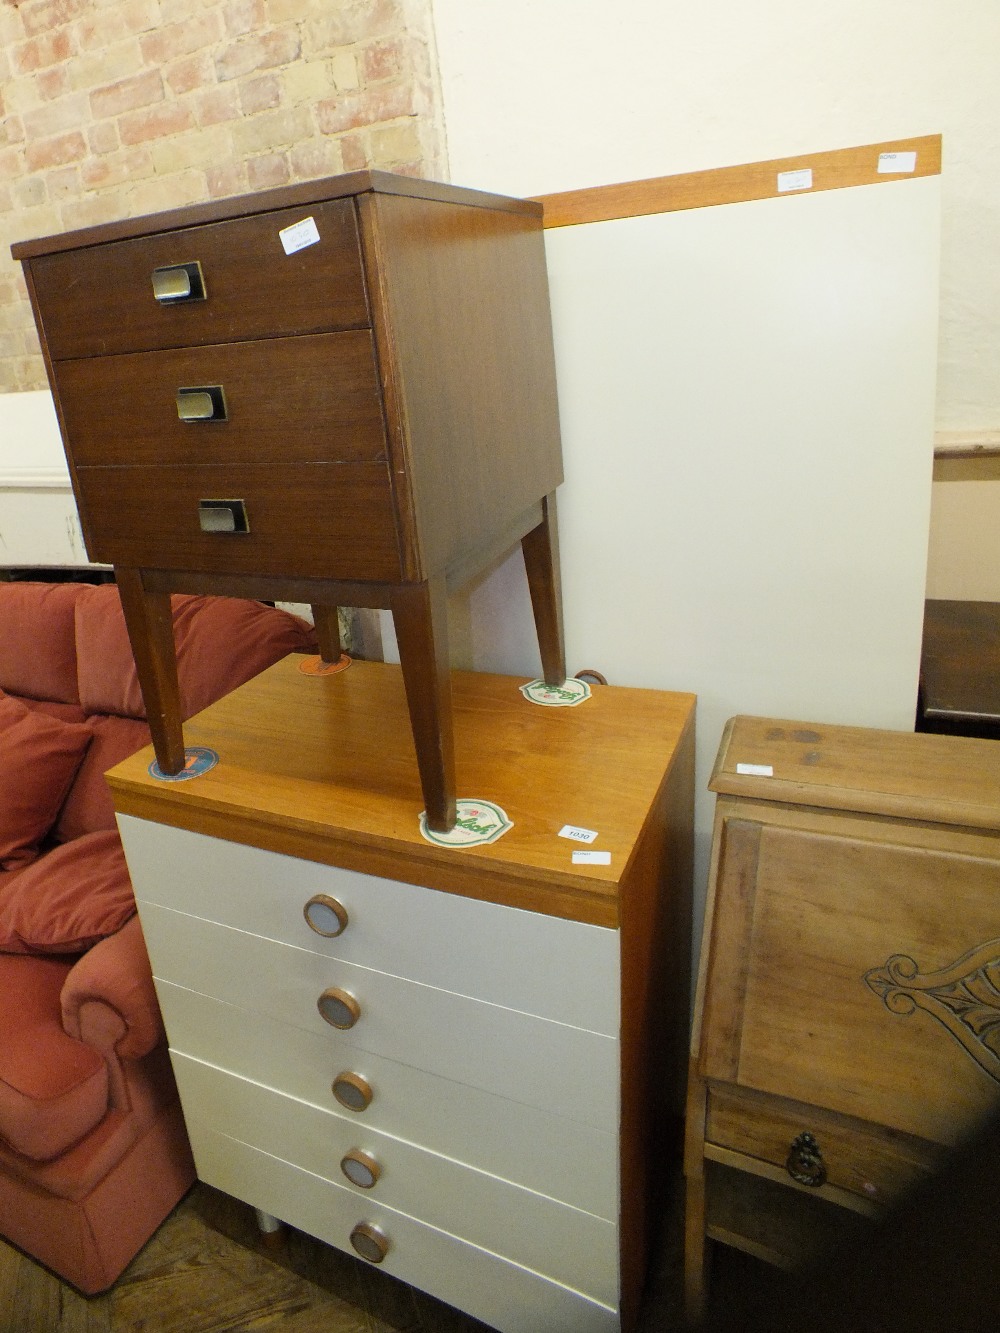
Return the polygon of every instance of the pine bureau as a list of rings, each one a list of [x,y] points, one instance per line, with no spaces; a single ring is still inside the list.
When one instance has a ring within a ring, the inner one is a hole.
[[[454,766],[449,698],[446,594],[520,541],[524,554],[545,680],[558,685],[565,678],[554,511],[562,470],[540,204],[365,171],[16,244],[11,251],[23,263],[90,559],[114,565],[160,767],[172,775],[184,766],[184,744],[167,598],[171,592],[209,592],[313,603],[325,659],[337,660],[336,604],[392,610],[430,825],[444,831],[454,822]]]
[[[660,1169],[681,1116],[689,1013],[693,697],[603,686],[573,709],[528,703],[512,678],[456,673],[453,684],[460,793],[500,805],[514,825],[492,844],[462,848],[436,846],[417,832],[420,792],[399,668],[361,661],[333,677],[305,676],[291,657],[187,723],[189,740],[220,755],[216,768],[190,781],[168,782],[149,776],[149,749],[109,774],[199,1174],[206,1182],[362,1258],[509,1333],[607,1333],[635,1327]],[[611,864],[575,864],[565,825],[592,830]]]
[[[1000,1101],[1000,745],[988,741],[738,716],[726,727],[710,786],[717,794],[710,886],[696,1002],[688,1105],[686,1265],[689,1313],[696,1317],[704,1300],[706,1239],[724,1242],[788,1267],[839,1241],[847,1224],[881,1210],[911,1183],[927,1175]]]

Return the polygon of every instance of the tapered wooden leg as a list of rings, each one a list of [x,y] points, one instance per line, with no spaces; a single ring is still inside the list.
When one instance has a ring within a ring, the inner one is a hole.
[[[684,1299],[686,1320],[693,1326],[700,1322],[704,1314],[707,1286],[707,1242],[706,1238],[707,1206],[704,1149],[705,1123],[707,1102],[705,1086],[698,1075],[693,1057],[690,1066],[685,1126],[685,1156]]]
[[[129,637],[158,765],[164,774],[176,774],[184,767],[185,759],[175,645],[169,593],[149,593],[144,589],[140,570],[116,567],[115,572]]]
[[[342,647],[339,629],[339,613],[337,607],[315,605],[311,608],[322,660],[329,665],[339,662],[342,652]]]
[[[392,611],[429,829],[439,832],[448,832],[456,822],[455,778],[450,676],[447,629],[447,604],[444,577],[438,577],[424,583],[398,586],[392,593]]]
[[[554,494],[543,498],[543,521],[524,536],[521,542],[542,664],[544,680],[551,685],[562,685],[566,677],[565,654],[563,633],[558,543]]]

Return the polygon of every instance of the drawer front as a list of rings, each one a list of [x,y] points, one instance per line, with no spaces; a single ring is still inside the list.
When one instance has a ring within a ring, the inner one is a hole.
[[[876,1124],[943,1145],[953,1144],[1000,1101],[1000,1058],[996,1046],[1000,1008],[1000,943],[997,912],[1000,856],[972,856],[957,848],[949,831],[847,814],[774,810],[747,803],[740,810],[760,817],[725,818],[717,834],[719,868],[701,1047],[701,1072],[708,1081],[747,1088]]]
[[[789,1180],[796,1180],[788,1164],[803,1174],[795,1146],[802,1148],[801,1135],[810,1134],[820,1160],[813,1169],[820,1189],[824,1184],[849,1191],[875,1204],[884,1204],[940,1166],[945,1151],[874,1126],[866,1127],[832,1118],[806,1108],[788,1108],[725,1092],[709,1091],[706,1125],[706,1143],[759,1159],[786,1172]]]
[[[327,1032],[332,1053],[344,1034],[321,1017],[316,1001],[329,988],[343,988],[356,1002],[361,1014],[347,1034],[353,1047],[419,1066],[429,1072],[607,1130],[615,1129],[618,1119],[618,1044],[607,1037],[459,995],[256,937],[145,903],[140,904],[142,924],[156,977],[315,1033]]]
[[[135,567],[209,571],[231,574],[278,574],[292,572],[301,577],[397,582],[402,572],[396,536],[394,510],[387,467],[380,464],[317,464],[262,466],[89,467],[77,469],[78,495],[90,556],[95,562]],[[199,508],[204,500],[243,501],[249,530],[245,532],[203,531]]]
[[[76,466],[183,464],[284,464],[298,462],[385,462],[386,441],[370,331],[362,330],[65,361],[56,367],[57,386],[70,450]],[[221,399],[225,419],[181,420],[178,406],[189,411],[190,398],[179,391],[210,387]]]
[[[375,1130],[464,1163],[613,1222],[617,1217],[618,1134],[557,1116],[469,1085],[430,1074],[408,1063],[390,1060],[352,1046],[347,1035],[331,1043],[326,1033],[307,1032],[159,980],[157,988],[173,1054],[182,1053],[280,1091],[345,1120],[351,1127],[371,1125]],[[348,1110],[334,1096],[333,1081],[345,1074],[362,1079],[370,1090],[370,1102]]]
[[[122,815],[119,823],[137,895],[147,901],[328,956],[618,1038],[620,986],[618,935],[615,931],[326,866]],[[308,926],[303,909],[316,896],[336,900],[347,914],[347,925],[337,937],[325,937]]]
[[[199,1178],[350,1254],[350,1232],[357,1223],[375,1224],[387,1238],[390,1246],[381,1267],[387,1272],[478,1318],[503,1333],[617,1333],[620,1326],[617,1310],[593,1301],[579,1292],[379,1204],[227,1136],[193,1118],[188,1125]],[[539,1252],[544,1251],[545,1236],[538,1238]]]
[[[445,1157],[377,1132],[366,1120],[349,1122],[279,1092],[176,1054],[173,1065],[186,1115],[221,1126],[227,1135],[327,1180],[354,1195],[362,1208],[368,1199],[441,1229],[510,1260],[531,1267],[608,1305],[617,1301],[617,1228],[614,1224]],[[364,1154],[364,1166],[378,1176],[368,1188],[353,1184],[340,1165],[349,1153]],[[504,1133],[502,1116],[492,1132]]]
[[[51,356],[54,360],[366,326],[369,319],[354,204],[352,200],[338,200],[74,250],[31,260],[30,270]],[[162,303],[155,300],[152,276],[155,269],[198,263],[204,280],[205,299]],[[310,216],[315,220],[319,241],[286,256],[279,232]]]

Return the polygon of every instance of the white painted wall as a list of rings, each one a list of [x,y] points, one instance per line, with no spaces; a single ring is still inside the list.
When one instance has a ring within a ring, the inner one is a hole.
[[[79,566],[88,562],[51,395],[48,390],[0,395],[0,565]]]

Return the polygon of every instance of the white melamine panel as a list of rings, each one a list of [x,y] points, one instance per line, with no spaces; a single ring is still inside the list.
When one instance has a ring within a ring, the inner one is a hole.
[[[187,1123],[200,1179],[251,1204],[324,1241],[353,1254],[348,1235],[355,1224],[366,1221],[377,1226],[389,1237],[390,1247],[382,1269],[475,1316],[503,1333],[619,1333],[618,1311],[591,1300],[572,1289],[387,1208],[368,1197],[360,1198],[310,1173],[217,1132],[193,1118]]]
[[[317,1033],[326,1032],[333,1052],[342,1033],[321,1018],[316,1001],[327,987],[345,988],[360,1004],[361,1016],[350,1030],[350,1044],[452,1079],[610,1131],[618,1124],[619,1043],[608,1037],[317,955],[141,901],[138,907],[155,977]]]
[[[305,861],[122,815],[118,819],[138,898],[332,957],[612,1036],[618,1034],[620,978],[618,932]],[[347,908],[349,923],[342,935],[328,940],[310,928],[302,915],[306,902],[317,893],[333,895]]]
[[[224,1125],[227,1135],[324,1178],[355,1197],[359,1208],[370,1199],[520,1264],[535,1267],[546,1276],[573,1287],[608,1305],[618,1301],[618,1230],[614,1224],[482,1172],[375,1131],[367,1121],[348,1122],[301,1101],[200,1062],[174,1054],[174,1067],[185,1112],[197,1120]],[[356,1149],[371,1155],[382,1170],[377,1182],[367,1190],[351,1184],[339,1168],[343,1154]]]
[[[174,1057],[179,1051],[310,1103],[344,1120],[359,1132],[370,1123],[375,1130],[447,1156],[611,1221],[618,1217],[618,1133],[599,1130],[484,1091],[351,1046],[348,1034],[331,1042],[326,1033],[307,1032],[159,980],[157,987]],[[365,1110],[355,1113],[340,1106],[331,1092],[332,1079],[345,1071],[360,1074],[372,1088],[374,1098]]]

